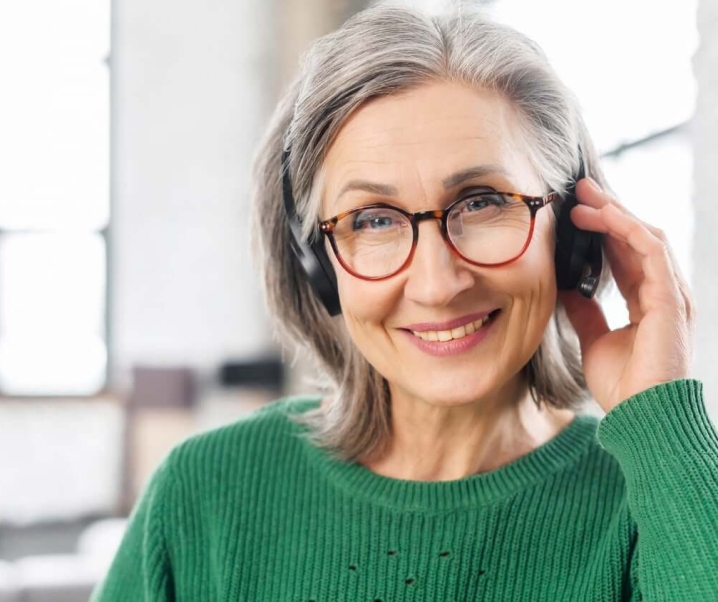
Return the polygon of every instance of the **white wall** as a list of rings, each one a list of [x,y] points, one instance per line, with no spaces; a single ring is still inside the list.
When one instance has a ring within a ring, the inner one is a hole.
[[[718,4],[714,0],[700,0],[697,19],[700,38],[700,45],[693,59],[694,74],[698,82],[698,92],[695,115],[692,124],[692,136],[694,148],[694,189],[695,235],[693,248],[694,268],[692,284],[698,307],[698,322],[696,342],[695,375],[703,381],[706,393],[706,402],[713,418],[718,421],[718,322],[715,317],[718,306],[718,285],[716,260],[718,262],[718,173],[715,162],[718,154],[718,70]]]
[[[253,151],[275,98],[272,79],[278,55],[273,3],[260,0],[214,0],[210,2],[115,0],[113,10],[112,69],[112,206],[110,252],[111,385],[121,388],[129,384],[129,370],[134,362],[157,364],[186,363],[209,372],[226,356],[245,357],[264,351],[270,344],[248,246],[248,172]]]

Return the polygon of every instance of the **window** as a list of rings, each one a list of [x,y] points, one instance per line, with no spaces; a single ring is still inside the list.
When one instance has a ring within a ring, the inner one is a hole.
[[[3,167],[0,179],[0,393],[8,395],[78,395],[95,393],[105,385],[107,364],[106,307],[107,255],[106,231],[109,224],[109,70],[106,66],[110,43],[110,2],[99,0],[76,0],[60,3],[49,0],[28,0],[15,3],[3,3],[0,9],[0,79],[4,84],[0,102],[0,163]]]

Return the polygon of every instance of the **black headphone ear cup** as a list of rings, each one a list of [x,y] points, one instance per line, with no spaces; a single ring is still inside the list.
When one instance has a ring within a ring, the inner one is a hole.
[[[335,273],[325,248],[323,246],[323,240],[317,240],[306,243],[301,236],[301,226],[296,217],[293,215],[288,217],[290,228],[290,243],[294,255],[298,259],[304,273],[316,295],[332,317],[341,312]]]
[[[313,256],[316,262],[316,268],[308,275],[311,284],[321,301],[331,316],[335,316],[341,313],[341,309],[336,278],[336,274],[332,265],[325,247],[323,238],[319,236],[318,240],[312,242],[310,246]]]
[[[597,291],[600,281],[600,276],[602,272],[603,261],[602,246],[602,235],[598,233],[592,232],[588,234],[590,240],[588,254],[588,261],[590,268],[590,273],[580,279],[578,290],[585,298],[592,298]]]
[[[557,288],[564,291],[577,289],[584,297],[589,298],[593,297],[598,287],[602,266],[601,234],[578,229],[570,220],[570,211],[578,204],[575,196],[569,193],[559,211],[556,228],[557,236],[555,252],[555,265]],[[589,273],[584,275],[587,264],[590,269]]]
[[[316,234],[313,240],[305,241],[302,236],[302,227],[296,212],[289,174],[289,150],[284,150],[282,157],[282,184],[283,202],[289,227],[290,244],[292,251],[301,264],[304,273],[318,298],[332,317],[338,315],[341,310],[335,273],[325,249],[323,238]]]
[[[559,212],[556,230],[557,236],[555,254],[557,289],[562,290],[572,290],[576,288],[583,272],[584,264],[583,257],[587,248],[586,240],[581,237],[581,233],[570,221],[570,210],[577,205],[574,196],[567,196]]]
[[[597,290],[602,269],[602,234],[581,230],[576,227],[571,220],[571,211],[578,203],[575,193],[575,188],[578,181],[586,177],[582,148],[579,145],[579,167],[577,175],[568,190],[563,203],[558,212],[556,228],[555,267],[558,290],[578,290],[580,294],[587,298],[591,298]],[[584,276],[584,271],[588,264],[590,272]]]

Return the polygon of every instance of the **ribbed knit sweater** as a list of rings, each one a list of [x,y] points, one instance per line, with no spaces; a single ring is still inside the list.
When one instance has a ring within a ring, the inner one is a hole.
[[[106,580],[94,591],[93,602],[131,601],[234,602],[304,602],[605,601],[632,600],[681,602],[718,600],[718,435],[705,410],[702,382],[687,378],[656,386],[621,403],[603,418],[581,413],[553,439],[514,461],[495,470],[452,481],[429,482],[392,479],[373,472],[359,463],[340,462],[299,436],[303,430],[286,416],[318,405],[319,398],[285,398],[230,425],[195,436],[176,446],[153,476],[131,515],[129,526]]]

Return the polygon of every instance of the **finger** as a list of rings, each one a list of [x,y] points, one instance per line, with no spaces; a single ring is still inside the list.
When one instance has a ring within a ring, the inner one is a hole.
[[[577,196],[577,200],[584,206],[600,209],[608,204],[612,204],[625,213],[632,216],[637,219],[640,219],[625,207],[620,201],[610,194],[602,190],[590,178],[585,178],[580,180],[576,188]],[[644,225],[655,234],[658,234],[659,230],[644,222]]]
[[[598,338],[611,331],[605,316],[596,298],[586,299],[575,291],[561,291],[558,296],[566,311],[567,316],[578,336],[582,353],[585,357],[586,352]]]
[[[572,209],[571,215],[571,219],[575,226],[582,230],[593,231],[610,235],[605,240],[604,249],[610,260],[614,259],[618,259],[623,266],[631,265],[633,271],[641,270],[641,262],[634,255],[630,253],[631,249],[630,245],[625,241],[615,236],[611,237],[611,231],[604,217],[599,209],[579,205]]]
[[[634,297],[638,287],[644,276],[641,257],[633,251],[628,243],[615,237],[609,236],[605,237],[603,247],[614,278],[620,292],[629,305],[635,308],[636,304]],[[577,206],[572,210],[571,217],[573,222],[578,228],[610,234],[608,226],[605,222],[600,210],[583,206]]]
[[[625,213],[637,219],[640,219],[634,214],[616,198],[609,194],[603,191],[593,187],[588,178],[581,179],[577,187],[577,200],[581,203],[593,208],[600,209],[607,204],[612,204]],[[642,222],[651,233],[665,241],[665,235],[660,229],[649,224],[641,220]]]
[[[606,192],[600,189],[596,183],[595,187],[589,178],[584,178],[579,180],[576,186],[576,197],[579,203],[599,209],[609,202],[618,202],[613,198]]]
[[[656,291],[661,290],[674,294],[678,293],[678,283],[674,273],[667,244],[655,235],[638,219],[626,213],[609,203],[600,210],[608,230],[608,234],[630,245],[631,249],[641,256],[641,263],[645,277]]]
[[[571,211],[571,220],[579,229],[603,233],[608,233],[608,228],[604,221],[599,208],[589,207],[591,206],[576,205]]]
[[[594,230],[600,220],[593,214],[587,211],[591,208],[596,209],[601,209],[606,205],[611,204],[622,212],[640,222],[654,236],[663,242],[669,259],[669,264],[681,296],[686,313],[689,319],[693,318],[695,304],[693,300],[687,283],[683,275],[673,250],[664,232],[660,229],[640,220],[615,198],[609,194],[601,190],[595,182],[587,178],[583,178],[577,183],[576,192],[578,201],[585,205],[579,205],[573,209],[571,217],[578,228]],[[617,255],[619,250],[613,246],[610,242],[605,246],[606,255]],[[599,225],[595,231],[605,232]],[[574,214],[578,216],[574,220]],[[611,262],[613,268],[615,262]],[[617,285],[619,280],[617,276]]]
[[[622,213],[639,222],[654,236],[660,240],[665,246],[672,272],[687,306],[690,305],[690,295],[687,283],[681,272],[678,262],[664,232],[658,228],[645,223],[615,201],[608,201],[601,207],[611,204],[618,208]],[[571,220],[578,228],[611,234],[602,217],[600,210],[593,207],[578,205],[571,212]],[[605,250],[613,269],[615,264],[611,256],[618,258],[622,266],[626,267],[625,254],[627,243],[620,241],[615,241],[619,244],[605,244]],[[618,275],[614,269],[617,282],[621,288]]]

